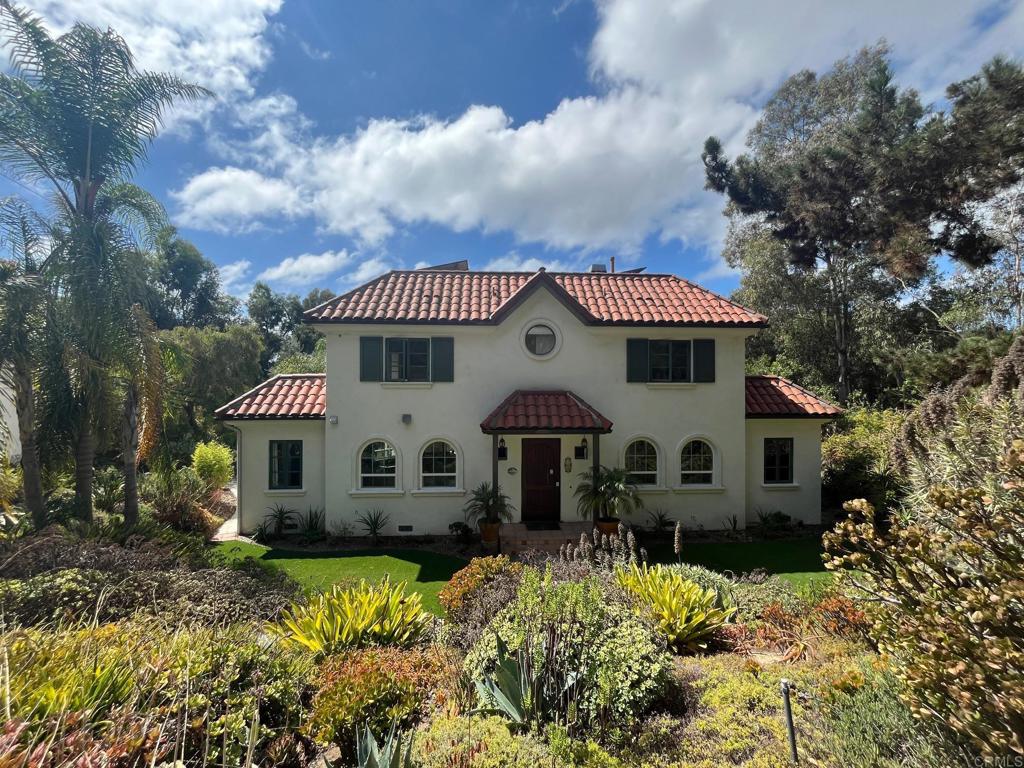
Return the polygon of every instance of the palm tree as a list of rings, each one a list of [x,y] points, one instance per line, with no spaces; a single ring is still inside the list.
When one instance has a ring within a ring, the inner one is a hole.
[[[72,434],[75,463],[76,503],[81,517],[91,520],[93,464],[104,400],[110,393],[106,373],[112,366],[115,349],[110,334],[133,304],[123,271],[125,255],[132,251],[127,229],[118,217],[125,210],[133,211],[132,195],[124,184],[145,158],[148,146],[158,131],[164,111],[175,102],[197,100],[210,92],[170,75],[137,71],[128,45],[117,34],[78,23],[67,33],[52,39],[38,18],[7,0],[0,0],[0,30],[11,49],[11,72],[0,74],[0,164],[22,181],[49,185],[54,193],[62,237],[57,246],[57,298],[67,306],[68,339],[74,346],[68,378],[74,395]]]
[[[580,481],[576,486],[577,510],[579,515],[584,518],[590,518],[597,522],[607,522],[616,521],[623,514],[630,514],[634,511],[643,507],[643,502],[637,491],[636,485],[630,480],[630,474],[624,469],[599,466],[580,474]]]
[[[43,321],[41,309],[45,296],[44,288],[38,271],[45,243],[45,224],[19,201],[12,197],[0,202],[0,233],[13,258],[8,261],[0,261],[0,388],[12,397],[15,407],[22,453],[21,458],[24,500],[35,527],[40,530],[46,523],[46,512],[43,500],[41,473],[36,434],[34,366],[39,344],[40,328]]]

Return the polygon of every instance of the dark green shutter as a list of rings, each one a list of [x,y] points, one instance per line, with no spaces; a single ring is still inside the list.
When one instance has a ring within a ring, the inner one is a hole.
[[[649,347],[647,339],[629,338],[627,342],[627,382],[647,382],[649,378]]]
[[[362,336],[360,340],[360,381],[373,382],[381,382],[383,378],[383,336]]]
[[[699,339],[693,341],[693,351],[694,369],[693,382],[715,382],[715,341],[711,339]]]
[[[454,382],[454,337],[431,337],[431,357],[432,375],[431,380],[435,382]]]

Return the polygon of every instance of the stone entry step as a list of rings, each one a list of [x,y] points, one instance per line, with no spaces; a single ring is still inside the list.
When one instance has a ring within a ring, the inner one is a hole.
[[[531,530],[523,523],[504,523],[500,530],[500,549],[502,554],[510,555],[532,551],[555,553],[566,543],[578,544],[582,533],[591,534],[593,524],[588,521],[560,521],[558,530]]]

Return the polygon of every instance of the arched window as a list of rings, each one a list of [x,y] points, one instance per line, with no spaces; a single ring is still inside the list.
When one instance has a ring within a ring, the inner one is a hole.
[[[629,475],[630,482],[640,486],[654,486],[658,484],[658,460],[657,449],[653,443],[645,439],[635,439],[626,446],[624,465]]]
[[[360,487],[365,489],[380,488],[396,488],[397,472],[397,464],[395,448],[387,442],[382,440],[374,440],[367,444],[363,449],[360,456]]]
[[[421,455],[421,488],[457,488],[457,453],[453,446],[444,440],[437,440],[429,443],[424,449]]]
[[[681,470],[680,481],[681,485],[712,485],[714,476],[714,453],[712,447],[705,440],[695,439],[687,442],[683,445],[681,453]]]

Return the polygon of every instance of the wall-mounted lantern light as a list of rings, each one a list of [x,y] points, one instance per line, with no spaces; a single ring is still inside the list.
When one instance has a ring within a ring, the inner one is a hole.
[[[575,447],[574,455],[577,460],[586,460],[588,457],[588,442],[586,436],[584,436],[579,445]]]
[[[329,418],[329,423],[332,425],[337,425],[339,420],[337,415],[330,415]]]
[[[500,438],[498,443],[497,452],[497,460],[507,460],[508,456],[508,450],[504,438]]]

